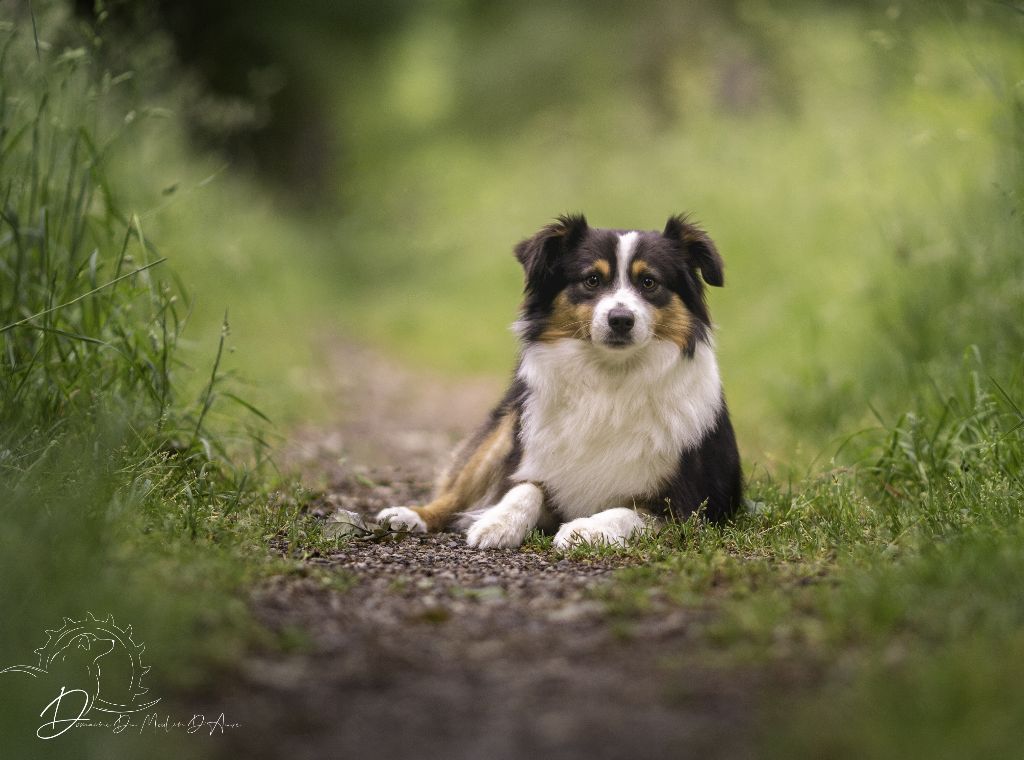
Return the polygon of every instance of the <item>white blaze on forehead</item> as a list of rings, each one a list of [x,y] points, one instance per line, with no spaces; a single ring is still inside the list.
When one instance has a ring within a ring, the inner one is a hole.
[[[629,265],[634,254],[639,234],[637,231],[630,231],[619,235],[619,239],[616,252],[617,262],[617,283],[619,288],[627,288],[630,282],[629,271]]]
[[[601,298],[595,307],[591,325],[591,333],[596,343],[602,343],[610,333],[608,318],[609,313],[613,308],[622,307],[629,309],[635,319],[634,327],[631,332],[634,346],[641,346],[648,342],[652,336],[653,315],[651,308],[640,296],[632,286],[629,271],[640,235],[636,230],[619,235],[616,253],[617,270],[615,290]],[[629,354],[620,350],[620,354],[624,356]]]

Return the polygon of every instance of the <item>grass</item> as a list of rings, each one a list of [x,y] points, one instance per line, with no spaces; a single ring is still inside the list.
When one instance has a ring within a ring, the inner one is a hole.
[[[208,347],[199,381],[181,382],[190,369],[179,353],[191,308],[191,298],[147,233],[143,220],[122,198],[107,172],[109,156],[134,125],[123,77],[106,74],[88,54],[89,37],[75,37],[61,6],[33,7],[0,24],[0,195],[0,510],[5,528],[0,538],[1,609],[0,646],[10,664],[34,662],[35,650],[65,617],[82,620],[89,611],[131,626],[148,648],[152,694],[200,688],[243,647],[273,639],[252,623],[237,593],[264,573],[287,571],[291,563],[268,558],[266,541],[297,524],[301,492],[290,486],[285,496],[272,496],[279,480],[267,469],[262,414],[238,393],[224,369],[226,320],[219,341]],[[42,706],[52,699],[53,679],[4,674],[0,732],[11,755],[31,756],[40,749],[33,732]],[[84,731],[81,743],[61,748],[78,756],[110,756],[110,734]],[[174,738],[149,751],[180,757],[181,748]],[[117,743],[118,751],[141,752],[149,741]]]
[[[302,557],[338,545],[302,508],[307,496],[265,464],[271,425],[332,417],[344,403],[323,379],[337,334],[355,336],[413,361],[456,372],[506,372],[520,278],[510,247],[559,212],[582,209],[595,224],[658,227],[669,214],[692,209],[711,231],[726,257],[728,288],[711,294],[727,391],[748,464],[750,512],[722,529],[691,518],[622,549],[581,546],[566,555],[579,562],[612,553],[638,560],[602,596],[624,636],[632,619],[665,604],[701,608],[705,654],[723,666],[783,664],[805,671],[810,692],[786,696],[768,729],[764,751],[781,757],[1012,756],[1020,745],[1022,519],[1024,284],[1020,21],[997,3],[963,19],[913,3],[885,9],[772,9],[754,2],[729,22],[710,14],[707,35],[730,41],[725,59],[698,38],[691,54],[661,50],[657,92],[627,40],[646,40],[667,11],[581,18],[531,4],[483,30],[450,8],[430,9],[395,33],[382,60],[341,91],[324,87],[323,99],[350,151],[337,169],[343,212],[303,218],[284,212],[268,189],[187,142],[180,89],[155,95],[149,71],[107,73],[91,52],[102,47],[57,5],[35,5],[4,23],[0,116],[0,503],[1,649],[29,656],[43,630],[80,610],[105,610],[145,631],[157,685],[200,689],[263,634],[250,621],[237,593],[267,573],[304,573],[342,590],[352,577],[309,569]],[[708,82],[723,82],[723,61],[742,60],[767,84],[760,104],[725,103]],[[579,91],[532,92],[537,73],[580,65],[589,73]],[[0,733],[19,737],[33,701],[17,700],[0,711]],[[525,113],[508,113],[503,92],[534,97]],[[266,559],[272,540],[295,550],[286,560]],[[551,552],[551,537],[534,534],[525,550]],[[82,751],[104,757],[110,748],[97,738]],[[636,68],[607,65],[609,50]]]
[[[724,528],[701,524],[699,517],[675,524],[624,549],[578,546],[568,556],[578,559],[609,553],[624,554],[644,563],[620,572],[616,585],[600,591],[611,613],[624,622],[650,612],[652,597],[667,603],[715,610],[703,629],[707,657],[725,662],[781,662],[809,673],[821,693],[806,703],[782,693],[785,711],[776,716],[769,734],[775,756],[898,757],[912,750],[930,757],[1010,757],[1023,736],[1016,720],[1021,705],[1013,668],[1003,672],[1000,663],[1015,662],[1024,628],[1024,612],[1018,591],[1024,553],[1024,479],[1020,476],[1024,448],[1024,384],[1018,371],[1009,386],[984,376],[976,363],[954,395],[905,415],[887,430],[884,444],[863,447],[864,460],[784,487],[765,478],[750,484],[757,509]]]

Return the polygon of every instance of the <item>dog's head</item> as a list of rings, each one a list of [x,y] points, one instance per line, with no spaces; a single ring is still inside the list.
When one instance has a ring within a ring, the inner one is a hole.
[[[706,233],[681,215],[670,218],[661,233],[590,228],[582,215],[564,216],[517,245],[514,251],[525,272],[525,298],[518,330],[526,342],[550,342],[563,339],[584,341],[610,356],[626,356],[656,340],[672,341],[687,355],[692,355],[698,342],[706,339],[711,325],[704,294],[704,285],[723,286],[723,264],[715,246]]]

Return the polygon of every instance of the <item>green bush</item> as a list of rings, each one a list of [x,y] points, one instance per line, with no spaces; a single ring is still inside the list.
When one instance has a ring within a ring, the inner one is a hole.
[[[229,594],[252,569],[231,559],[254,531],[274,533],[293,505],[262,512],[263,496],[246,482],[262,456],[261,438],[244,434],[258,412],[232,393],[221,367],[224,332],[199,395],[182,392],[189,369],[177,352],[191,306],[188,296],[107,176],[106,167],[131,132],[142,127],[148,114],[120,90],[132,75],[104,72],[89,50],[95,41],[90,30],[77,28],[62,6],[31,4],[0,23],[0,518],[4,527],[0,534],[0,648],[9,664],[33,661],[33,651],[64,618],[112,614],[122,625],[132,624],[152,655],[151,685],[185,685],[206,678],[210,660],[233,656],[240,635],[248,636],[245,610]],[[0,731],[14,756],[27,756],[39,748],[34,733],[43,693],[23,676],[6,674],[0,678]],[[222,398],[238,408],[234,428],[213,430],[208,412]],[[74,750],[106,757],[104,732],[85,732]],[[238,446],[244,439],[255,445],[256,456]]]

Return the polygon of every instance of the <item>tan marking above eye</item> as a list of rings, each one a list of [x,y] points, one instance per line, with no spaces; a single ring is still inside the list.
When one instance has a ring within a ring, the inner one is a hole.
[[[593,268],[606,280],[610,277],[611,271],[609,263],[604,260],[598,260],[593,263]]]
[[[658,276],[656,271],[650,268],[646,262],[641,260],[635,260],[631,266],[631,270],[634,282],[640,285],[646,290],[652,290],[657,287],[659,281]],[[649,279],[653,284],[649,287],[643,287],[644,281]]]

